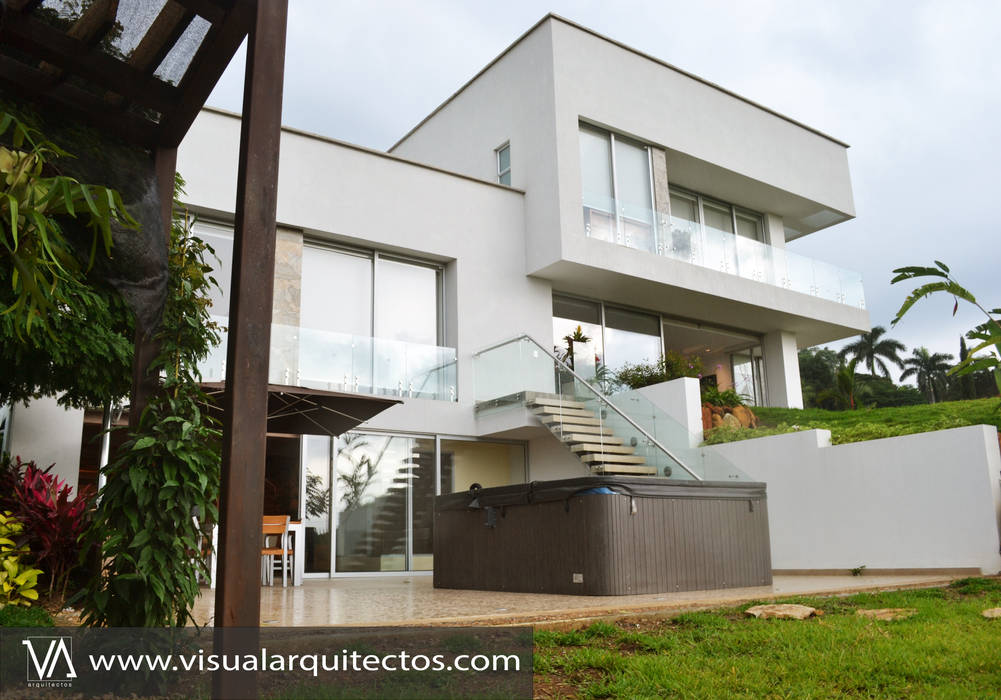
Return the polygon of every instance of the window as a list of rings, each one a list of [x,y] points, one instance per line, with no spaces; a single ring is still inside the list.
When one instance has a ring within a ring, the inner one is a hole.
[[[690,224],[704,224],[706,228],[715,232],[734,233],[742,237],[760,241],[762,237],[762,215],[741,209],[730,204],[711,199],[702,195],[690,192],[671,186],[670,191],[670,203],[673,228],[691,228]]]
[[[505,144],[496,150],[497,174],[497,179],[498,183],[510,186],[511,180],[510,144]]]
[[[300,324],[304,328],[345,333],[362,337],[374,337],[433,346],[440,342],[439,316],[441,268],[437,265],[374,253],[306,244],[303,249]]]
[[[595,361],[605,367],[613,376],[627,364],[656,363],[664,352],[673,352],[700,362],[699,378],[704,385],[718,386],[721,390],[734,389],[745,395],[756,405],[764,404],[764,371],[759,336],[730,329],[716,328],[703,324],[671,319],[654,312],[632,309],[601,302],[553,294],[553,343],[557,354],[561,359],[568,356],[566,338],[579,326],[594,353]],[[588,377],[581,363],[567,359],[574,369]],[[614,392],[624,390],[623,386],[613,387],[607,391]]]
[[[654,217],[652,180],[649,147],[623,137],[581,124],[579,133],[581,161],[582,197],[586,232],[588,236],[652,252],[656,251],[656,229]]]

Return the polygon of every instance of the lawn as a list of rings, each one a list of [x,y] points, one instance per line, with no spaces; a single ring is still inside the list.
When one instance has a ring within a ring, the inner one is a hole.
[[[594,624],[580,631],[536,631],[535,676],[537,697],[715,698],[720,697],[998,697],[1001,692],[1001,619],[987,620],[980,615],[984,609],[1001,606],[1001,579],[965,579],[948,587],[825,598],[792,598],[782,601],[806,604],[823,611],[823,616],[801,621],[751,619],[742,613],[747,607],[684,614],[664,620],[641,618]],[[877,621],[857,616],[857,608],[916,608],[917,616],[898,621]]]
[[[707,445],[817,428],[831,430],[833,445],[980,424],[995,425],[1001,432],[1001,411],[997,410],[1001,399],[984,399],[890,408],[859,409],[851,411],[830,411],[819,409],[754,408],[754,411],[761,421],[758,429],[738,429],[718,428],[707,432],[706,439]]]

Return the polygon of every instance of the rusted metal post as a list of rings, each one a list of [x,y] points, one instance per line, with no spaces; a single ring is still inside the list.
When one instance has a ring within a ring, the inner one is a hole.
[[[134,348],[132,387],[130,397],[129,420],[129,431],[137,429],[140,417],[150,398],[159,388],[158,376],[149,372],[150,365],[159,353],[159,345],[153,338],[156,328],[144,328],[137,322],[134,337]],[[158,148],[154,155],[154,165],[161,206],[161,219],[164,229],[164,247],[168,250],[170,241],[177,152],[177,148]]]
[[[228,628],[258,628],[260,616],[260,592],[261,532],[265,462],[268,373],[274,270],[279,147],[288,0],[257,1],[248,39],[235,218],[234,255],[230,304],[221,474],[219,564],[214,623],[221,628],[216,646],[231,651],[252,644],[245,632],[238,640],[227,632]],[[213,684],[214,698],[256,698],[256,676],[250,673],[216,673]]]

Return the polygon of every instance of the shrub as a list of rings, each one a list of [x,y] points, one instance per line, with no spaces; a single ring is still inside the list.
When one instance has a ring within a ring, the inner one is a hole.
[[[647,362],[636,364],[626,364],[616,373],[615,378],[618,383],[635,389],[684,377],[701,377],[703,366],[701,358],[697,356],[685,356],[670,349],[655,362]]]
[[[12,605],[0,606],[0,627],[16,627],[20,628],[31,627],[54,627],[54,621],[52,617],[43,607],[24,607]]]
[[[745,402],[742,396],[732,389],[721,391],[716,387],[708,386],[702,387],[702,401],[712,405],[724,407],[743,406]]]
[[[71,500],[72,488],[50,472],[54,464],[43,470],[31,462],[22,462],[18,456],[13,463],[5,456],[0,478],[5,487],[12,482],[13,487],[0,506],[11,510],[24,528],[25,541],[35,564],[49,573],[49,595],[56,593],[64,597],[71,573],[80,562],[82,546],[79,539],[91,522],[90,493],[86,489]]]
[[[38,599],[37,580],[42,571],[29,566],[22,558],[30,553],[24,543],[23,525],[9,512],[0,513],[0,602],[9,607],[22,605],[29,606]]]

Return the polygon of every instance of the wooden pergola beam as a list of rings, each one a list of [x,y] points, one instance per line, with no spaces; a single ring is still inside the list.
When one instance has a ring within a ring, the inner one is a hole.
[[[116,110],[99,97],[67,83],[52,86],[47,84],[48,75],[38,68],[34,68],[0,54],[0,82],[8,86],[17,94],[25,95],[69,113],[74,114],[100,128],[116,134],[130,142],[151,146],[158,141],[157,125],[130,113]]]
[[[219,77],[203,67],[228,63],[247,35],[249,26],[253,20],[255,3],[251,0],[237,0],[222,25],[214,24],[200,46],[180,84],[181,98],[160,124],[161,142],[164,146],[173,147],[179,145],[213,89]],[[274,1],[284,5],[288,0],[261,0],[266,5]]]
[[[199,15],[213,24],[218,24],[224,19],[226,12],[233,3],[232,2],[222,3],[211,0],[174,0],[174,1]]]
[[[105,89],[119,94],[142,105],[164,113],[173,110],[180,97],[178,90],[147,73],[104,53],[81,40],[68,35],[49,25],[26,14],[7,11],[0,26],[0,43],[4,43],[30,54],[67,72],[78,75]]]

